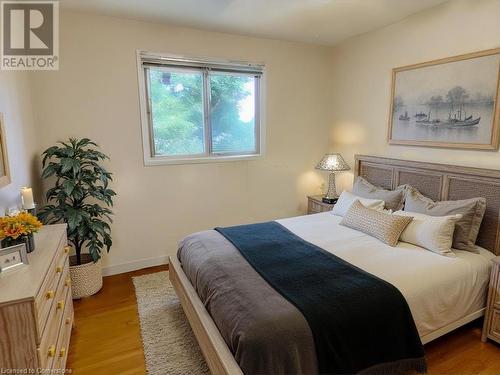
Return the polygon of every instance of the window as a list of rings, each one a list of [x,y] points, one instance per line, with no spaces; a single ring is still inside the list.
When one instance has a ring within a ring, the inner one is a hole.
[[[141,90],[143,140],[146,165],[253,158],[262,154],[263,142],[261,123],[261,79],[264,68],[260,65],[213,62],[166,57],[139,52],[139,79]]]

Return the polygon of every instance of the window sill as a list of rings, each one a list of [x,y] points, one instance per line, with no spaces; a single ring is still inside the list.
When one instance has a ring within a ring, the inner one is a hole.
[[[205,164],[222,162],[241,161],[248,161],[261,159],[264,156],[261,154],[252,154],[250,155],[238,155],[230,156],[226,155],[222,156],[202,157],[171,158],[169,157],[150,157],[144,159],[144,165],[147,166],[173,165],[190,164]]]

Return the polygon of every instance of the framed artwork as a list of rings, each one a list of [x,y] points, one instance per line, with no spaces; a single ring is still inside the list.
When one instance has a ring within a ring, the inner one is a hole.
[[[472,149],[498,149],[500,113],[499,97],[500,85],[500,48],[462,55],[393,69],[392,75],[391,100],[388,135],[389,144]]]
[[[6,139],[3,114],[0,113],[0,188],[10,184],[11,181],[10,176],[9,164],[8,159]]]
[[[0,272],[4,272],[8,270],[16,268],[21,265],[28,264],[28,259],[26,250],[26,246],[24,243],[4,248],[0,248]]]

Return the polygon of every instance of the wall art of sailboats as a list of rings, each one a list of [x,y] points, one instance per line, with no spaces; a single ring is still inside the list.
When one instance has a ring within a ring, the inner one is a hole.
[[[429,110],[428,114],[423,117],[418,117],[421,119],[416,120],[416,124],[421,125],[428,125],[437,126],[437,125],[441,124],[441,120],[437,118],[433,119],[431,118],[431,114],[432,110]]]
[[[407,112],[406,110],[404,115],[400,115],[399,118],[399,120],[405,121],[409,121],[410,119],[410,117],[408,115],[408,110]]]
[[[452,110],[450,110],[447,120],[442,120],[438,118],[431,118],[432,111],[430,109],[425,119],[416,120],[417,125],[436,126],[449,128],[462,127],[466,127],[475,126],[480,123],[481,117],[474,118],[472,115],[467,116],[465,112],[460,108],[452,114]]]
[[[500,74],[499,70],[500,58],[500,48],[442,59],[434,61],[394,68],[392,72],[391,99],[388,126],[388,143],[394,145],[439,147],[490,150],[497,150],[500,143]]]
[[[457,112],[454,113],[453,118],[452,115],[452,110],[450,110],[448,119],[447,124],[446,122],[447,127],[455,127],[474,126],[479,124],[481,119],[481,117],[473,118],[473,115],[471,115],[467,116],[466,112],[460,107]],[[464,114],[464,118],[462,118],[462,113]]]
[[[468,116],[465,109],[465,101],[470,98],[466,90],[459,86],[457,86],[449,91],[446,96],[448,101],[444,102],[442,96],[433,96],[427,103],[429,110],[427,115],[423,114],[422,112],[418,114],[416,122],[419,125],[453,128],[470,127],[478,125],[480,123],[481,117],[474,118],[472,114]],[[442,106],[449,106],[448,118],[444,120],[439,119],[437,112]],[[433,109],[435,112],[434,118],[431,117]]]

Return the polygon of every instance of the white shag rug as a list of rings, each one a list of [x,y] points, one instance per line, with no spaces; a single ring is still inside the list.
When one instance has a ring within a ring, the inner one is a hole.
[[[200,349],[174,290],[168,278],[168,272],[159,272],[133,278],[138,307],[143,345],[145,356],[147,371],[149,375],[209,375],[210,373],[202,355]]]

